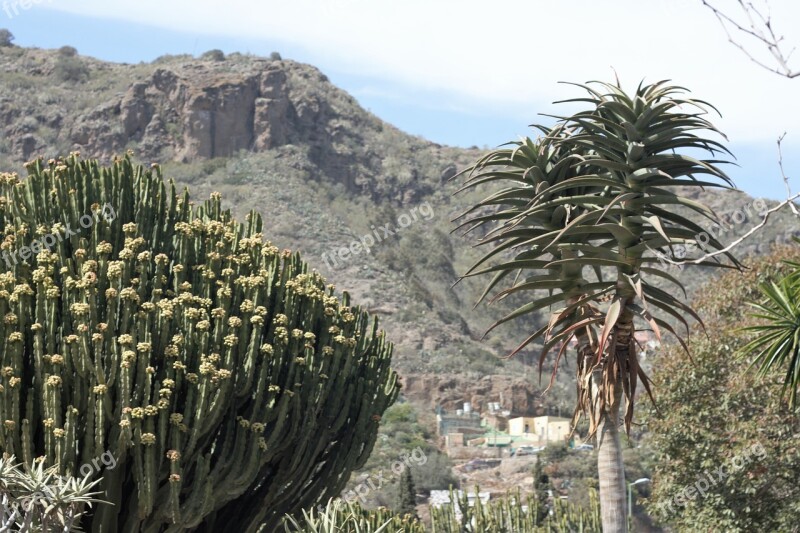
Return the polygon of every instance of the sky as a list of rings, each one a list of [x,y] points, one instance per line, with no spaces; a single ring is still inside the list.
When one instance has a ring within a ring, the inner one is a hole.
[[[276,50],[285,58],[313,64],[374,114],[410,133],[448,145],[490,147],[533,133],[528,124],[548,121],[539,114],[568,113],[572,108],[552,102],[580,96],[580,90],[558,82],[613,81],[616,75],[632,91],[639,82],[667,79],[690,89],[694,97],[711,102],[723,115],[711,119],[729,138],[725,143],[735,155],[738,166],[727,169],[739,188],[754,196],[784,199],[787,195],[777,162],[777,137],[787,132],[783,145],[785,171],[792,178],[795,193],[800,191],[800,98],[800,78],[788,79],[760,68],[730,43],[715,17],[699,0],[515,0],[403,0],[306,0],[282,1],[138,0],[0,0],[0,26],[12,30],[17,45],[53,48],[72,44],[83,54],[111,61],[134,63],[150,61],[164,54],[201,54],[209,49],[267,55]],[[787,53],[800,41],[800,1],[774,0],[769,4],[773,27],[783,37]],[[757,42],[742,41],[759,58],[771,60]],[[716,0],[716,4],[736,14],[734,0]],[[800,56],[793,61],[795,69],[800,69]]]

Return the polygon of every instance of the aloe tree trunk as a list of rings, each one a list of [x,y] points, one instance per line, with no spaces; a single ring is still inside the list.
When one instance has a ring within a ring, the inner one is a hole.
[[[621,379],[611,386],[610,397],[606,392],[603,377],[603,366],[610,363],[607,357],[604,362],[591,370],[591,404],[588,408],[597,427],[595,435],[598,455],[598,466],[599,492],[603,533],[627,533],[625,479],[619,430],[620,422],[619,414],[622,397]],[[583,368],[591,369],[596,356],[596,352],[587,334],[581,330],[576,334],[578,358],[583,361]],[[631,323],[627,326],[621,325],[622,331],[630,331]],[[630,316],[625,312],[620,318],[630,320]],[[606,402],[600,401],[602,395]],[[580,403],[576,415],[581,408]]]
[[[621,396],[621,387],[617,386],[612,403],[606,406],[604,412],[598,413],[600,422],[596,434],[600,505],[601,509],[602,529],[605,533],[627,533],[626,503],[625,494],[625,482],[619,428],[620,424],[619,415]],[[596,386],[602,378],[599,372],[595,372],[592,377]]]
[[[598,394],[602,394],[605,401],[595,403],[598,423],[596,437],[597,442],[599,490],[603,531],[607,533],[624,533],[628,532],[625,477],[619,429],[621,425],[620,410],[623,394],[623,385],[621,377],[627,369],[622,367],[629,364],[631,355],[629,351],[633,348],[633,315],[626,305],[626,290],[621,290],[623,309],[614,327],[614,336],[613,349],[593,372],[593,390]],[[616,378],[609,377],[607,381],[603,380],[603,365],[618,365],[605,374]]]

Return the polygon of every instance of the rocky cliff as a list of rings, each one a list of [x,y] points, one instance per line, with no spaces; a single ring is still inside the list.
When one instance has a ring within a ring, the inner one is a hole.
[[[181,161],[236,157],[242,152],[263,152],[289,145],[306,147],[308,162],[353,192],[410,203],[430,193],[433,187],[455,171],[453,160],[445,160],[435,169],[422,168],[413,161],[405,161],[402,169],[383,148],[389,138],[400,133],[360,107],[353,97],[333,86],[326,76],[313,67],[292,61],[233,55],[221,61],[166,57],[149,66],[108,64],[89,58],[67,56],[37,49],[3,48],[0,61],[5,80],[0,107],[0,125],[8,141],[4,151],[10,159],[23,161],[40,154],[54,153],[64,149],[76,150],[103,159],[133,147],[139,157],[154,161]],[[78,63],[89,79],[59,79],[59,65],[64,62]],[[373,183],[373,176],[386,174],[386,165],[398,167],[389,180]],[[409,137],[416,151],[435,148],[433,144]],[[432,170],[437,179],[432,182],[423,178],[423,174]],[[33,88],[38,94],[21,94]]]

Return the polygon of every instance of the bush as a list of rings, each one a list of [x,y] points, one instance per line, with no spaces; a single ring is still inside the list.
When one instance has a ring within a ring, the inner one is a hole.
[[[78,57],[70,56],[60,56],[54,68],[53,73],[59,82],[68,82],[79,83],[85,81],[89,78],[89,69]]]
[[[228,159],[223,157],[215,157],[217,158],[208,159],[202,162],[201,170],[206,176],[210,176],[215,173],[221,170],[225,169],[228,163]]]
[[[225,56],[224,52],[218,49],[212,49],[202,54],[201,59],[206,60],[219,62],[225,60]]]
[[[15,38],[11,32],[7,29],[0,29],[0,47],[10,47],[14,45],[12,43]]]
[[[417,423],[417,417],[416,412],[411,404],[407,402],[399,402],[387,410],[382,420],[383,424],[387,427],[401,423]]]
[[[453,487],[458,487],[459,483],[452,470],[453,465],[449,457],[438,450],[434,448],[426,452],[427,460],[425,465],[414,469],[413,473],[416,488],[420,491],[425,492],[429,492],[432,490],[444,490]]]
[[[281,54],[277,52],[273,51],[270,55],[270,59],[274,61],[281,61],[282,59]]]
[[[58,55],[64,57],[74,57],[78,55],[78,52],[76,48],[72,46],[63,46],[58,49]]]
[[[744,273],[732,272],[711,283],[696,296],[697,308],[705,322],[705,334],[693,336],[688,343],[691,357],[679,347],[671,347],[659,356],[653,377],[658,396],[659,411],[651,410],[647,423],[653,448],[657,456],[649,509],[653,515],[678,531],[795,531],[800,510],[800,451],[798,447],[797,414],[782,401],[783,372],[778,369],[768,372],[763,380],[750,365],[750,359],[736,356],[753,335],[739,329],[759,322],[750,315],[752,308],[746,303],[759,298],[759,283],[780,278],[788,271],[783,259],[799,260],[800,249],[792,247],[780,249],[771,255],[753,260]]]

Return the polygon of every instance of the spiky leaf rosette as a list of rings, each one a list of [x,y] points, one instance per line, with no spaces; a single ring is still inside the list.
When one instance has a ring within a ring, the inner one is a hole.
[[[154,171],[133,165],[127,156],[105,168],[72,155],[63,161],[29,162],[26,180],[6,173],[0,181],[0,228],[3,258],[11,257],[0,275],[0,422],[0,451],[16,454],[28,464],[39,455],[65,475],[102,470],[103,504],[84,524],[93,531],[181,531],[199,526],[239,531],[272,530],[283,517],[340,493],[352,470],[363,464],[374,445],[380,416],[395,398],[399,387],[390,366],[392,346],[366,314],[350,304],[346,293],[340,298],[294,254],[262,241],[262,218],[253,211],[241,225],[222,209],[219,193],[197,206]],[[108,450],[117,461],[113,470],[96,460]],[[38,247],[27,258],[26,248]]]
[[[96,503],[100,503],[93,491],[99,480],[91,481],[86,477],[81,479],[58,475],[56,465],[45,469],[42,462],[24,467],[16,464],[14,456],[0,458],[0,531],[37,532],[61,531],[66,532],[81,531],[77,527],[81,516]]]
[[[683,336],[674,330],[671,320],[689,327],[684,314],[700,320],[690,307],[670,292],[650,283],[657,277],[685,293],[680,282],[659,266],[659,257],[676,245],[697,245],[712,252],[725,246],[712,236],[704,243],[703,227],[674,211],[678,205],[717,223],[719,219],[710,208],[681,194],[681,187],[733,187],[714,154],[727,151],[721,143],[703,136],[704,132],[719,133],[705,117],[709,104],[683,97],[681,88],[662,82],[640,87],[630,96],[615,84],[580,85],[589,96],[567,101],[589,103],[589,108],[569,116],[557,116],[555,127],[535,126],[543,133],[537,140],[525,139],[495,150],[459,174],[467,177],[463,189],[499,184],[505,185],[466,212],[462,226],[471,231],[483,226],[485,234],[476,245],[493,247],[464,276],[494,273],[484,296],[511,274],[515,274],[512,285],[496,295],[498,299],[517,292],[529,293],[532,300],[499,320],[492,328],[523,315],[556,306],[547,325],[529,335],[514,353],[536,340],[543,342],[539,368],[552,348],[558,348],[554,369],[572,339],[578,338],[578,404],[575,421],[583,412],[596,413],[621,385],[628,402],[625,420],[629,429],[637,383],[642,379],[649,392],[648,379],[639,366],[636,354],[634,316],[660,337],[660,329],[672,332],[683,344]],[[601,368],[604,392],[593,396],[591,374]],[[725,253],[730,265],[714,259],[701,263],[707,266],[741,266],[731,254]],[[713,158],[703,159],[689,154],[710,153]]]
[[[754,358],[751,367],[757,367],[759,376],[763,378],[779,367],[785,367],[783,386],[783,395],[788,393],[789,407],[794,408],[798,407],[797,393],[800,388],[800,262],[785,261],[787,265],[793,271],[777,281],[762,282],[759,287],[762,297],[759,301],[748,302],[753,310],[752,317],[761,320],[760,324],[743,328],[742,331],[755,333],[754,339],[739,351],[742,356]],[[800,244],[800,239],[794,238],[795,243]]]

